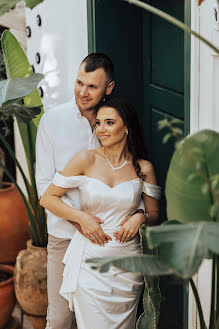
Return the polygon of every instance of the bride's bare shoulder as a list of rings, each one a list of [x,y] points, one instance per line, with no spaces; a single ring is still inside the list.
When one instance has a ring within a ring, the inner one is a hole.
[[[156,184],[156,179],[153,165],[150,161],[141,159],[140,161],[139,159],[139,163],[142,173],[146,176],[146,180],[148,183],[155,184]]]
[[[75,154],[73,158],[70,160],[66,166],[63,171],[66,175],[75,175],[84,174],[85,170],[89,168],[94,162],[95,158],[95,152],[94,154],[93,150],[84,150]]]

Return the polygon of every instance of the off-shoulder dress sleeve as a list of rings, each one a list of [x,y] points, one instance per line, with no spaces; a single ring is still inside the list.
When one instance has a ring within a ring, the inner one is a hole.
[[[159,200],[161,196],[161,187],[156,185],[145,182],[142,182],[142,192],[146,194],[151,197],[155,198],[155,199]]]
[[[70,176],[68,177],[64,176],[57,172],[54,177],[53,181],[52,182],[53,184],[59,187],[66,188],[74,188],[81,187],[85,181],[86,181],[87,177],[83,175],[75,176]]]

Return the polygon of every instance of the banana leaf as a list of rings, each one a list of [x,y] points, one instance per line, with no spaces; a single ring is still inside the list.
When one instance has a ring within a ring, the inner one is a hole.
[[[12,104],[1,107],[0,108],[0,114],[2,114],[4,118],[7,118],[11,116],[15,116],[17,119],[27,123],[28,122],[34,118],[41,112],[41,107],[27,106],[20,104]]]
[[[24,112],[21,118],[21,108],[18,108],[20,104],[12,105],[18,109],[17,118],[18,125],[24,148],[31,180],[30,184],[26,182],[27,189],[29,200],[34,214],[33,221],[30,217],[31,226],[30,224],[30,231],[33,245],[42,247],[46,246],[47,242],[46,225],[45,212],[39,205],[35,179],[34,165],[35,163],[35,143],[37,128],[42,112],[29,122],[24,122],[27,117],[27,111],[31,112],[42,106],[41,100],[37,89],[36,89],[22,99],[25,105],[26,113]],[[26,78],[33,74],[31,67],[23,50],[14,36],[8,31],[4,31],[2,37],[2,45],[8,78]]]
[[[40,3],[44,1],[42,0],[25,0],[27,6],[32,9]]]
[[[2,45],[8,78],[24,78],[29,77],[29,75],[33,73],[29,62],[22,48],[17,40],[10,31],[4,31],[2,35]],[[21,121],[18,120],[18,125],[24,148],[27,160],[28,167],[30,172],[30,168],[35,161],[35,144],[37,128],[41,117],[43,113],[43,109],[40,114],[27,125]],[[24,98],[24,104],[30,106],[43,106],[37,89],[34,90],[34,91]],[[31,139],[29,142],[29,137]]]
[[[177,148],[172,158],[168,172],[166,183],[167,213],[169,219],[176,219],[184,223],[187,223],[193,221],[211,221],[214,217],[218,218],[219,190],[218,178],[219,170],[219,159],[218,155],[219,145],[219,133],[208,130],[203,130],[184,139]]]
[[[168,225],[164,224],[156,227],[152,227],[148,228],[146,235],[149,245],[152,248],[159,247],[159,261],[174,274],[183,279],[189,279],[196,273],[203,259],[208,258],[214,253],[219,254],[219,223],[213,222],[193,222],[186,224],[176,223],[170,221]]]
[[[35,73],[26,78],[18,78],[3,80],[0,83],[0,102],[3,106],[5,105],[9,105],[10,103],[14,103],[19,100],[31,93],[37,86],[44,76],[44,75],[39,73]]]

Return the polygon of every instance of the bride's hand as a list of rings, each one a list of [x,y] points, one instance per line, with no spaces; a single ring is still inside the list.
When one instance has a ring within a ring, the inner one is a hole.
[[[123,221],[122,221],[120,230],[115,232],[114,235],[114,236],[118,241],[123,242],[130,240],[137,234],[140,227],[144,222],[145,220],[144,214],[140,213],[136,213],[136,214],[130,216]]]
[[[104,223],[104,221],[97,217],[92,215],[86,214],[85,214],[81,220],[81,221],[80,225],[85,237],[89,239],[92,242],[98,244],[103,245],[109,241],[107,240],[112,240],[112,238],[108,235],[104,233],[100,225],[100,224]]]

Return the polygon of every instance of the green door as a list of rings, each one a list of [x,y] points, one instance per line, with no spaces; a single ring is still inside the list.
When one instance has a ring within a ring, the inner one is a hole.
[[[164,192],[166,174],[174,148],[174,138],[166,144],[162,143],[163,136],[169,131],[158,131],[157,122],[165,118],[171,119],[176,118],[180,120],[182,129],[184,125],[184,104],[185,100],[184,93],[184,32],[159,18],[121,0],[88,0],[88,18],[89,52],[105,52],[111,57],[115,65],[115,73],[116,87],[114,93],[127,98],[135,105],[144,131],[145,141],[152,161],[155,167],[158,183],[162,186]],[[160,329],[173,329],[186,328],[186,322],[183,326],[183,314],[187,311],[183,309],[183,289],[182,285],[172,286],[166,278],[161,280],[161,284],[163,299],[161,313]],[[151,0],[151,4],[184,21],[184,1],[168,0]],[[163,193],[161,204],[162,221],[166,219],[165,206],[165,198]]]

